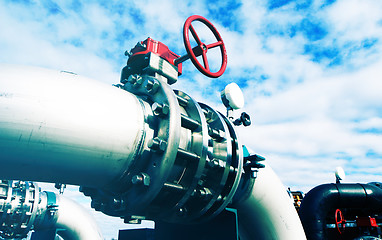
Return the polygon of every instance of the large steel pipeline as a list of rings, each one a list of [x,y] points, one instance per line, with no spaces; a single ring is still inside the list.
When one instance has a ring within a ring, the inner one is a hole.
[[[1,164],[0,175],[5,179],[27,180],[64,183],[80,185],[84,194],[92,197],[92,207],[109,215],[139,220],[146,216],[155,217],[164,215],[169,221],[194,221],[203,215],[213,216],[222,211],[232,199],[239,182],[242,163],[239,150],[241,146],[227,120],[208,106],[200,105],[183,92],[178,91],[174,92],[166,82],[147,75],[130,77],[126,87],[122,89],[90,80],[71,73],[45,70],[37,68],[3,65],[0,69],[0,140]]]
[[[134,95],[120,89],[70,73],[29,67],[8,65],[2,64],[0,68],[0,173],[1,179],[13,179],[65,183],[79,185],[100,187],[115,184],[128,168],[142,144],[144,133],[149,136],[150,132],[144,130],[145,126],[144,119],[145,114],[144,105]]]
[[[204,104],[198,103],[182,91],[173,91],[163,76],[151,72],[157,68],[150,64],[162,66],[159,72],[173,68],[152,53],[142,59],[149,64],[140,75],[132,74],[129,66],[124,68],[119,88],[90,80],[71,73],[7,65],[0,66],[0,170],[1,178],[64,183],[80,185],[84,194],[92,198],[92,207],[109,215],[122,217],[127,221],[150,219],[186,223],[199,222],[216,216],[237,198],[243,200],[235,205],[238,210],[240,235],[245,239],[255,239],[259,236],[269,236],[264,239],[306,239],[292,203],[279,179],[268,166],[258,170],[258,177],[244,187],[249,196],[237,197],[244,191],[237,191],[244,175],[251,174],[243,170],[243,150],[230,119]]]

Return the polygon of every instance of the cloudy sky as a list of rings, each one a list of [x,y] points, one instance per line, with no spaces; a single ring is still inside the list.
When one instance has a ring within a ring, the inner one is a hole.
[[[183,90],[196,99],[224,111],[219,95],[226,84],[236,82],[245,94],[246,104],[243,110],[251,114],[253,125],[247,128],[239,128],[241,141],[266,159],[285,184],[293,189],[306,191],[324,182],[334,182],[334,168],[342,165],[347,175],[346,182],[359,182],[382,181],[382,1],[378,0],[260,0],[256,1],[244,0],[213,1],[209,0],[121,1],[117,0],[93,1],[68,1],[0,0],[0,62],[30,65],[74,72],[109,84],[118,83],[121,68],[127,63],[123,52],[149,36],[166,44],[180,56],[185,53],[182,37],[183,22],[191,15],[196,14],[204,16],[214,24],[221,34],[226,46],[228,55],[228,66],[225,74],[217,79],[210,79],[199,73],[189,60],[183,64],[184,71],[174,88]],[[102,228],[106,238],[116,237],[117,229],[123,224],[119,219],[118,224]],[[66,195],[75,198],[84,204],[89,202],[75,191],[67,191]],[[115,221],[97,214],[97,219],[101,222]],[[212,52],[210,57],[212,64],[220,59]],[[207,34],[201,30],[200,35]]]

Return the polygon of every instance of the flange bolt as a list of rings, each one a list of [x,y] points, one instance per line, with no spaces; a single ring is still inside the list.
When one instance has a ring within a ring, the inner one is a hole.
[[[132,178],[131,182],[135,185],[141,184],[145,186],[149,186],[150,184],[150,176],[148,174],[144,173],[139,173],[141,174],[138,174],[132,177]]]
[[[168,115],[168,114],[170,110],[168,105],[166,104],[160,104],[156,102],[154,104],[153,102],[152,108],[153,112],[155,115],[163,117],[164,116]]]
[[[157,137],[153,138],[155,139],[150,139],[148,143],[148,147],[151,149],[160,151],[164,152],[166,150],[167,146],[167,142]]]

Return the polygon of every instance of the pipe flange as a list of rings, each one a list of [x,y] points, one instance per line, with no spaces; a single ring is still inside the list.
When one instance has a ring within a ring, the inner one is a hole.
[[[181,123],[179,106],[177,98],[165,78],[159,75],[156,76],[142,75],[137,74],[128,78],[131,80],[126,82],[123,89],[136,95],[140,101],[145,112],[145,123],[143,137],[135,154],[135,157],[131,164],[122,176],[114,181],[117,187],[109,186],[105,190],[82,187],[81,189],[84,193],[92,198],[92,207],[109,215],[114,216],[119,216],[128,220],[132,215],[140,218],[147,215],[148,207],[154,200],[165,184],[169,175],[170,175],[177,155],[177,151],[179,144]]]
[[[207,220],[216,216],[226,208],[228,204],[230,204],[239,185],[241,174],[241,170],[243,166],[242,145],[240,144],[235,131],[230,121],[222,114],[216,111],[207,105],[199,103],[204,111],[206,115],[209,128],[213,130],[210,133],[209,145],[211,156],[210,154],[209,165],[212,166],[206,170],[209,172],[204,174],[205,178],[206,187],[215,190],[217,196],[215,199],[211,199],[208,209],[205,209],[205,213],[203,216],[203,220]]]
[[[190,223],[208,219],[217,215],[230,203],[239,183],[243,160],[241,154],[241,148],[230,122],[222,115],[206,105],[198,103],[182,91],[173,91],[164,76],[158,74],[150,75],[130,75],[122,88],[138,97],[145,115],[142,137],[137,144],[135,156],[120,178],[113,182],[116,187],[108,185],[102,189],[95,189],[82,187],[81,191],[92,198],[92,207],[109,215],[124,218],[126,222],[148,218],[155,220],[164,220],[168,222],[179,222]]]
[[[149,184],[143,184],[144,188],[139,184],[133,184],[123,196],[123,200],[127,202],[126,212],[136,215],[146,214],[147,208],[155,199],[167,181],[168,176],[170,175],[175,161],[180,140],[180,134],[181,123],[179,105],[176,97],[171,88],[167,83],[167,80],[159,76],[153,77],[146,75],[142,76],[143,81],[139,87],[129,84],[125,84],[125,90],[137,95],[145,102],[151,105],[151,113],[148,109],[148,115],[146,119],[147,127],[151,129],[153,135],[146,138],[141,158],[133,163],[132,171],[128,172],[125,176],[129,179],[136,179],[136,176],[144,174],[146,178],[150,178]],[[142,206],[138,210],[136,206]]]
[[[32,182],[14,181],[0,180],[0,209],[3,209],[0,212],[0,236],[3,238],[25,238],[32,227],[36,216],[38,203],[39,203],[39,189],[37,184]]]
[[[177,222],[181,221],[190,222],[194,221],[202,215],[199,210],[189,208],[191,202],[195,201],[196,193],[199,187],[200,180],[205,170],[208,148],[207,124],[203,112],[198,103],[189,96],[183,92],[175,90],[175,93],[178,100],[180,109],[181,129],[178,130],[182,133],[175,163],[171,173],[164,186],[158,196],[151,209],[152,213],[161,217],[161,219],[170,222]]]

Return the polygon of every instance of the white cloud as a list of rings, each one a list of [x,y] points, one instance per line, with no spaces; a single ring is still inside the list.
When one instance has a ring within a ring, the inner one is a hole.
[[[365,1],[359,0],[338,0],[328,9],[328,13],[327,17],[329,22],[333,23],[332,28],[332,32],[338,36],[347,40],[362,40],[365,38],[381,36],[381,24],[382,16],[381,18],[382,5],[380,1],[376,0],[369,0]]]
[[[126,60],[122,55],[124,51],[149,36],[168,45],[178,54],[184,54],[182,35],[183,23],[188,16],[194,14],[203,15],[214,23],[225,41],[228,55],[228,72],[219,79],[209,79],[197,72],[191,62],[184,63],[184,73],[174,87],[183,90],[198,101],[205,102],[225,112],[219,101],[219,93],[227,82],[236,81],[242,87],[246,97],[245,111],[250,112],[254,126],[239,129],[242,142],[266,157],[285,184],[305,191],[323,182],[334,181],[334,168],[339,165],[344,167],[348,174],[347,181],[365,182],[381,181],[382,129],[382,82],[380,77],[382,73],[382,6],[379,0],[339,0],[328,6],[322,8],[322,1],[314,1],[311,6],[303,10],[295,9],[298,4],[292,2],[280,8],[269,11],[266,1],[243,1],[241,7],[235,10],[235,27],[224,26],[219,17],[208,12],[207,1],[112,1],[103,4],[82,2],[75,9],[72,2],[58,2],[58,13],[49,13],[44,2],[36,1],[29,5],[0,0],[0,62],[26,64],[71,71],[109,83],[118,83],[119,72]],[[306,18],[323,28],[317,39],[309,39],[309,34],[315,34],[314,29],[304,33],[301,22]],[[75,188],[65,193],[81,202],[89,208],[89,204]],[[101,217],[98,212],[96,218],[104,222],[112,221],[110,217]],[[306,50],[306,46],[311,46],[318,56]],[[123,225],[118,218],[116,228]],[[338,58],[339,62],[333,65],[328,65]],[[211,56],[212,61],[220,60]],[[104,230],[111,228],[112,222]]]

